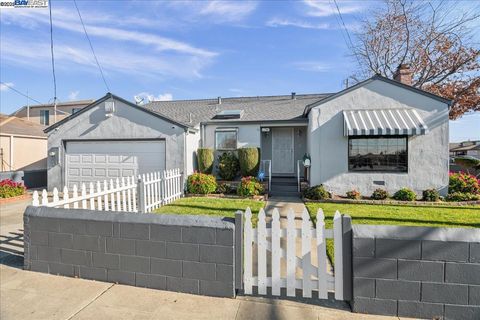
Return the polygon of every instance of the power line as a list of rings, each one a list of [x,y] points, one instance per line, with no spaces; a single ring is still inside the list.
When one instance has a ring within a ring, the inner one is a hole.
[[[342,15],[337,2],[336,0],[333,0],[334,3],[338,13],[340,19],[344,29],[349,41],[349,45],[347,42],[347,46],[349,46],[351,51],[353,51],[358,64],[361,66],[361,64],[356,52],[355,53],[353,42],[351,38],[350,34],[343,19]]]
[[[53,34],[52,11],[52,1],[50,1],[49,6],[49,10],[50,30],[50,45],[51,51],[52,71],[53,76],[54,94],[54,123],[56,123],[56,108],[57,92],[56,81],[55,66],[54,55]]]
[[[76,0],[74,0],[74,3],[84,31],[86,37],[88,41],[95,60],[100,72],[102,78],[106,88],[107,88],[107,91],[110,92],[110,89],[105,79],[103,71],[100,65],[96,55],[91,41],[89,37],[84,23],[79,9],[77,5]]]
[[[13,91],[20,95],[21,95],[31,100],[43,105],[44,103],[41,102],[31,97],[26,94],[23,93],[16,89],[4,82],[2,82],[0,81],[1,84]]]

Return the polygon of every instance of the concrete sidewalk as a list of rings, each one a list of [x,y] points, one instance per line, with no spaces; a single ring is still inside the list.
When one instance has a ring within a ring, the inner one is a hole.
[[[354,314],[347,310],[340,310],[328,307],[329,301],[323,301],[326,305],[313,305],[295,301],[250,297],[240,297],[236,299],[218,298],[185,294],[126,286],[50,275],[26,271],[12,267],[0,265],[0,319],[133,319],[289,319],[300,319],[304,320],[313,319],[396,319],[394,318]]]

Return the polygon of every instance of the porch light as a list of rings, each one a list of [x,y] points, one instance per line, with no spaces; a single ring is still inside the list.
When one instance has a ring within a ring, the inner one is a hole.
[[[311,166],[311,160],[310,155],[306,153],[303,158],[303,164],[305,168],[307,168]]]

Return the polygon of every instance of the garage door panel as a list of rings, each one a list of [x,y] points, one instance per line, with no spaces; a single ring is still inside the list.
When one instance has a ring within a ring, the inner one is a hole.
[[[133,176],[140,174],[165,170],[165,141],[84,141],[80,142],[67,142],[66,151],[66,179],[67,185],[71,188],[75,183],[80,188],[79,184],[99,181]]]

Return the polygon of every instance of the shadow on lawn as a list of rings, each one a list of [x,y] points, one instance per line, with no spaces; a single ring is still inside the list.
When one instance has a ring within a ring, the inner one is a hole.
[[[173,204],[169,207],[180,208],[185,210],[184,214],[193,214],[193,215],[197,214],[214,215],[218,212],[221,213],[218,215],[223,215],[231,217],[235,216],[235,212],[239,210],[243,211],[247,208],[238,208],[240,209],[233,208],[217,207],[205,205],[183,204]],[[164,213],[168,212],[169,205],[163,207],[162,211],[157,213]],[[258,210],[251,209],[253,214],[258,214]],[[198,213],[199,209],[203,212]],[[189,212],[189,208],[190,210],[192,212]],[[174,213],[176,212],[171,212]]]

